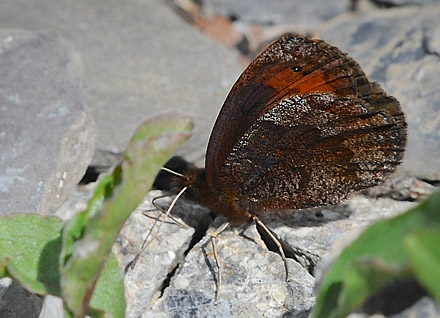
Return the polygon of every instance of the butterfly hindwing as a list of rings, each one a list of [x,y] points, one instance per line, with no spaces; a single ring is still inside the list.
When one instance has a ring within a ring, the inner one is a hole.
[[[259,117],[242,137],[227,157],[220,184],[234,190],[238,198],[237,202],[242,210],[258,212],[305,208],[339,202],[352,192],[376,185],[382,181],[396,166],[402,159],[404,143],[399,137],[402,133],[402,124],[385,112],[377,112],[368,103],[358,98],[339,97],[329,93],[316,93],[307,95],[291,97],[280,101],[266,113]]]

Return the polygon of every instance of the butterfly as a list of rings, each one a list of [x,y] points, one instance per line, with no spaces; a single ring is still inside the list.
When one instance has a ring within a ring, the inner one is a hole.
[[[398,101],[387,93],[375,82],[370,82],[358,63],[337,48],[321,40],[312,39],[298,34],[285,34],[266,48],[245,70],[233,86],[220,111],[211,134],[206,153],[205,168],[190,167],[183,172],[184,178],[175,178],[175,187],[186,189],[188,198],[199,202],[227,218],[228,222],[216,232],[214,237],[230,223],[237,224],[253,220],[265,230],[277,245],[284,260],[288,276],[287,264],[281,245],[259,219],[263,214],[310,208],[337,203],[347,198],[350,193],[381,184],[402,161],[406,143],[406,123],[404,114]]]
[[[204,169],[192,168],[185,172],[186,178],[179,180],[179,186],[187,186],[191,196],[234,223],[242,223],[266,213],[308,208],[338,203],[353,192],[380,184],[401,163],[406,143],[406,120],[399,103],[394,97],[387,95],[378,83],[370,82],[358,64],[339,49],[324,42],[296,34],[285,34],[269,46],[246,68],[232,88],[221,109],[211,134],[207,149]]]

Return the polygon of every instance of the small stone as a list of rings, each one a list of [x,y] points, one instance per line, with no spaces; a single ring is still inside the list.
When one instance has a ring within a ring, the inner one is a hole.
[[[23,317],[30,318],[35,318],[39,317],[43,302],[42,297],[29,292],[23,287],[9,278],[2,278],[0,281],[0,317],[15,318]]]

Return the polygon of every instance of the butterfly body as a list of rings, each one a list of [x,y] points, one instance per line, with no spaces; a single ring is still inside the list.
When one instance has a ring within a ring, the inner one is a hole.
[[[384,92],[377,83],[370,82],[358,64],[337,48],[321,41],[294,34],[286,34],[267,48],[253,61],[236,82],[224,103],[213,129],[207,149],[205,169],[190,169],[184,182],[192,191],[192,197],[225,216],[232,222],[245,222],[264,213],[307,208],[337,203],[346,198],[349,194],[381,183],[401,162],[406,142],[406,122],[398,101]]]

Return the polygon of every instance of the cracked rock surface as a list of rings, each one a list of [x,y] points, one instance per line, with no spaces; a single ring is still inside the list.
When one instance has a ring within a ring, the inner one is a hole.
[[[289,258],[290,281],[286,282],[284,264],[280,256],[267,248],[261,235],[253,224],[226,228],[216,239],[216,248],[223,282],[218,286],[218,271],[213,254],[210,235],[225,221],[221,216],[213,219],[209,210],[181,199],[171,214],[175,217],[192,223],[190,231],[168,220],[161,228],[157,240],[153,240],[140,259],[134,270],[128,272],[125,279],[128,306],[127,317],[279,317],[306,317],[314,304],[315,266],[333,243],[355,228],[361,229],[376,220],[398,214],[413,206],[415,202],[397,201],[387,198],[369,198],[358,194],[342,205],[307,211],[286,213],[283,217],[270,216],[263,219],[265,224],[278,235]],[[147,235],[155,220],[142,214],[141,210],[148,210],[153,207],[147,204],[152,197],[162,195],[161,191],[154,191],[146,198],[145,205],[135,212],[124,227],[114,249],[121,260],[121,267],[125,267],[134,257],[140,248],[140,244]],[[309,263],[300,259],[304,254]],[[169,199],[162,202],[166,206],[170,203]]]
[[[148,248],[133,271],[129,271],[125,278],[128,305],[127,317],[166,317],[185,317],[204,316],[207,312],[212,317],[256,317],[264,313],[269,317],[276,317],[288,312],[292,314],[308,313],[314,302],[313,292],[314,278],[302,265],[289,258],[290,282],[286,282],[284,263],[278,255],[265,247],[254,225],[227,228],[216,239],[216,248],[221,268],[222,284],[218,286],[218,272],[213,253],[209,233],[213,233],[225,220],[220,217],[213,220],[210,211],[182,200],[173,211],[174,216],[191,219],[193,226],[198,223],[198,231],[182,229],[176,224],[164,223],[157,238]],[[139,237],[135,240],[128,238],[133,228],[140,228],[139,235],[144,236],[155,220],[144,216],[137,210],[126,224],[115,247],[119,255],[124,254],[121,266],[125,266],[134,256],[139,251],[139,247],[133,248],[130,241],[140,242]],[[153,191],[148,198],[160,194]],[[197,241],[190,242],[197,236]]]

